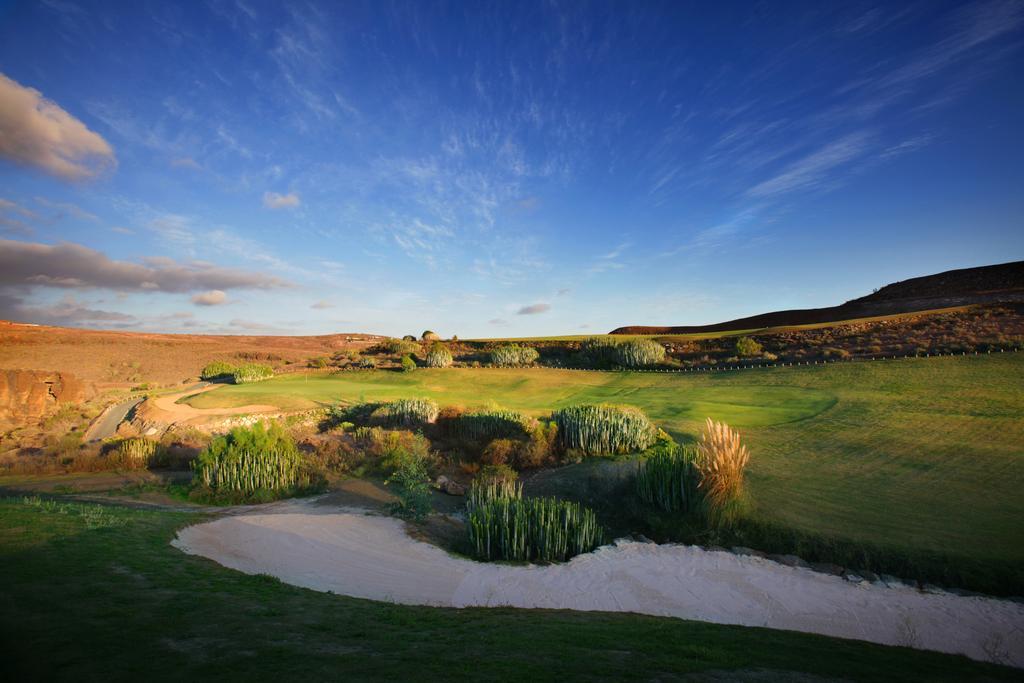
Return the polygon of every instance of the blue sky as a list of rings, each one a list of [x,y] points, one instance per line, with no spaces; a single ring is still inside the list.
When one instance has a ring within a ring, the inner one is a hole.
[[[1024,1],[966,3],[529,3],[288,3],[227,0],[188,3],[45,0],[0,5],[0,317],[55,324],[140,330],[233,333],[421,332],[425,328],[466,337],[599,333],[624,324],[702,324],[778,309],[834,305],[908,276],[1024,258],[1024,51]]]

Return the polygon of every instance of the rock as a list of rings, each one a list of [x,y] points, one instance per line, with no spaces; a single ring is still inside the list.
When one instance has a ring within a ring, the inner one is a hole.
[[[744,556],[751,556],[763,558],[767,558],[767,553],[749,548],[736,546],[731,548],[733,554]]]
[[[902,587],[905,585],[903,581],[897,577],[890,575],[886,574],[882,574],[880,578],[883,583],[888,586],[892,588]]]
[[[793,555],[780,555],[774,554],[767,557],[769,559],[783,565],[793,567],[808,568],[809,564],[797,556]]]
[[[866,570],[862,570],[859,572],[863,579],[872,583],[875,583],[879,581],[879,576],[873,572]]]
[[[70,373],[32,370],[0,370],[0,423],[9,422],[16,424],[22,424],[43,417],[63,403],[79,403],[90,397],[91,392],[90,388]]]
[[[815,571],[842,577],[844,573],[844,567],[830,563],[810,563],[810,568]]]
[[[643,535],[638,533],[634,533],[631,538],[636,542],[650,544],[655,544],[655,542]]]
[[[454,496],[464,496],[467,491],[467,487],[451,479],[444,475],[440,475],[435,482],[435,487],[442,492]]]
[[[842,573],[843,578],[849,582],[854,583],[859,583],[864,582],[864,578],[858,574],[851,572],[847,572]]]

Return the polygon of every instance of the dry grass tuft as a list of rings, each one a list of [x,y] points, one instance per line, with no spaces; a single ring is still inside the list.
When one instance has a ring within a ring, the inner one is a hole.
[[[744,471],[749,459],[749,450],[741,443],[739,432],[731,429],[727,424],[707,418],[704,431],[697,446],[696,466],[700,474],[700,483],[710,519],[720,524],[732,522],[741,511],[745,500],[744,481]]]

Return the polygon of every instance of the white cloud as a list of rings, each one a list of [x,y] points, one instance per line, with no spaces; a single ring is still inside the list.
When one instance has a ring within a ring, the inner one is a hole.
[[[310,308],[317,310],[324,310],[333,308],[336,306],[330,302],[325,300],[321,300],[311,305]]]
[[[283,195],[275,192],[265,192],[263,196],[263,204],[266,208],[273,209],[293,208],[299,206],[301,202],[299,196],[294,192]]]
[[[192,303],[201,306],[215,306],[227,303],[227,296],[225,292],[221,290],[212,290],[196,294],[191,297]]]
[[[38,90],[23,86],[0,73],[0,155],[20,164],[37,167],[63,180],[76,181],[88,179],[116,166],[116,159],[112,148],[100,135],[88,129],[85,124],[42,95]]]

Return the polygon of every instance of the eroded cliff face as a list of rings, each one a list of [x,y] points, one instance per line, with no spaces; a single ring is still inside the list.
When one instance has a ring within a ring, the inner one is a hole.
[[[0,424],[24,424],[42,417],[51,412],[64,403],[79,403],[88,398],[88,386],[70,373],[33,370],[0,370]]]

